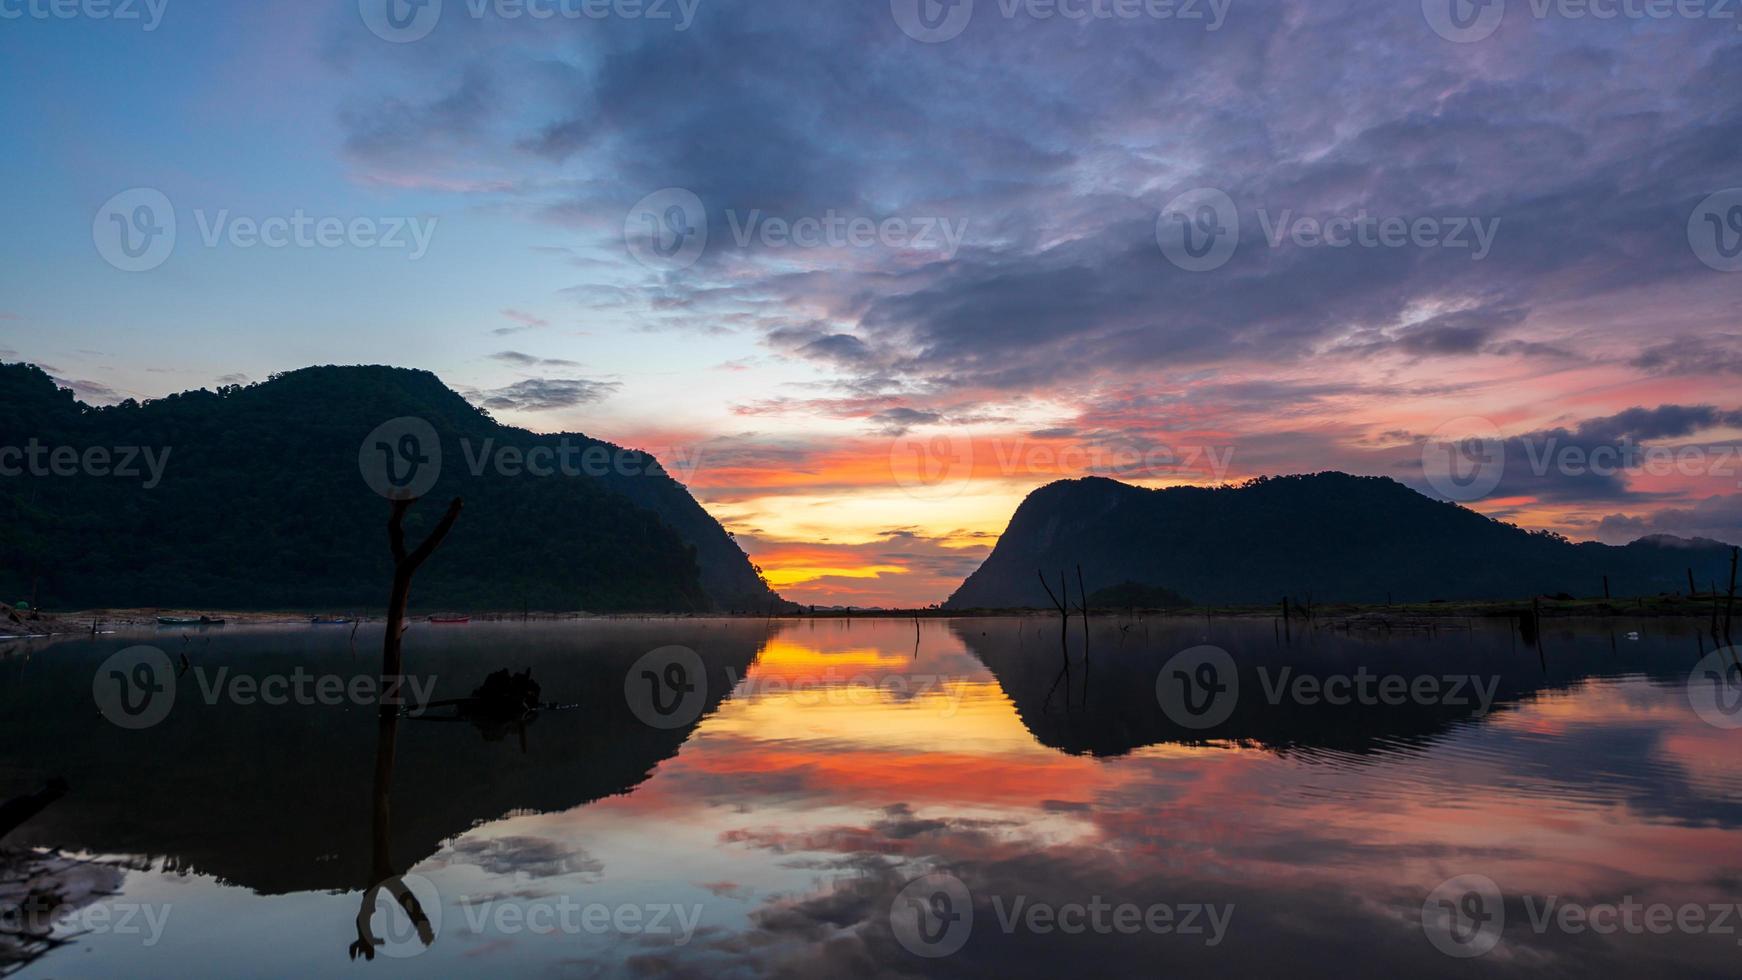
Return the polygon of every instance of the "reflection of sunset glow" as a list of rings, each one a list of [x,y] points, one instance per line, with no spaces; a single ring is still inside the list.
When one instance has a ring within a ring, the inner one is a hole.
[[[1001,681],[963,641],[980,635],[928,620],[915,638],[910,622],[829,620],[790,624],[771,638],[739,686],[680,751],[633,792],[561,814],[515,818],[489,831],[586,841],[589,850],[615,855],[602,884],[622,886],[649,875],[717,896],[753,928],[754,914],[795,895],[824,895],[876,867],[1067,868],[1090,874],[1102,894],[1251,885],[1310,921],[1322,902],[1358,910],[1379,929],[1410,925],[1424,893],[1451,875],[1480,870],[1513,895],[1728,901],[1712,869],[1742,865],[1742,837],[1726,814],[1742,796],[1742,763],[1729,749],[1728,735],[1696,721],[1673,687],[1637,676],[1587,677],[1533,691],[1474,724],[1452,724],[1426,741],[1378,742],[1359,755],[1306,746],[1281,751],[1250,742],[1156,742],[1107,759],[1068,754],[1039,743]],[[1055,723],[1075,714],[1089,724],[1114,701],[1047,709]],[[1507,955],[1539,955],[1525,933]],[[927,693],[914,689],[931,678],[946,682]],[[1600,747],[1626,744],[1624,756]]]

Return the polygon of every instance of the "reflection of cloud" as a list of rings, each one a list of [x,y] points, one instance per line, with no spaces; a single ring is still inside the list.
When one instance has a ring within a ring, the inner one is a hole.
[[[461,839],[450,846],[449,850],[456,860],[474,865],[494,875],[525,874],[534,878],[545,878],[571,874],[602,875],[604,864],[579,847],[557,841],[527,836],[498,837],[472,837]]]

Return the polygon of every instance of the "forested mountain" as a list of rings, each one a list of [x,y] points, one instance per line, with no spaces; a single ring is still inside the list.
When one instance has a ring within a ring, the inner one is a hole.
[[[1200,603],[1273,603],[1286,595],[1328,601],[1372,602],[1518,598],[1541,594],[1601,595],[1605,574],[1615,596],[1685,591],[1690,567],[1702,592],[1714,582],[1727,583],[1730,548],[1718,542],[1655,536],[1620,547],[1571,541],[1547,532],[1529,532],[1459,506],[1430,499],[1389,478],[1330,473],[1261,478],[1234,487],[1147,489],[1100,478],[1060,481],[1038,488],[1019,506],[992,553],[949,599],[945,608],[1046,608],[1051,605],[1035,573],[1071,570],[1069,585],[1076,590],[1075,567],[1081,565],[1089,592],[1134,584],[1171,591]]]
[[[0,463],[0,597],[9,602],[36,593],[45,607],[136,606],[369,609],[384,606],[390,574],[386,527],[390,504],[366,485],[358,461],[364,441],[380,424],[403,417],[423,419],[439,434],[443,459],[439,479],[407,517],[408,537],[415,542],[436,522],[451,497],[464,497],[466,510],[439,553],[419,574],[412,601],[422,609],[763,610],[780,603],[726,532],[651,457],[576,434],[541,435],[500,425],[428,372],[386,367],[310,367],[257,384],[187,392],[139,404],[86,406],[33,365],[0,365],[0,446],[20,449]],[[565,450],[571,469],[498,465],[499,459],[531,459],[542,446],[549,461]]]

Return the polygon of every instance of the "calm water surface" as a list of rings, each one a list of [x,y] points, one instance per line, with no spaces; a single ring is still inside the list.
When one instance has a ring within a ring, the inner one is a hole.
[[[315,678],[366,678],[377,664],[380,630],[319,627],[148,631],[0,650],[0,798],[63,775],[72,791],[4,840],[10,848],[51,847],[104,862],[109,888],[57,925],[58,948],[7,946],[20,976],[469,976],[1052,975],[1084,971],[1154,975],[1533,975],[1734,976],[1742,947],[1742,744],[1724,712],[1737,674],[1714,671],[1696,625],[1661,621],[1553,623],[1534,645],[1500,622],[1407,632],[1290,631],[1268,621],[1097,619],[1086,642],[1074,621],[1064,659],[1057,620],[664,621],[414,627],[407,667],[441,699],[463,697],[496,667],[531,668],[550,707],[523,725],[430,717],[381,726],[370,707],[321,703]],[[121,728],[97,714],[107,659],[139,643],[158,647],[181,669],[168,715],[148,728]],[[236,692],[235,678],[303,680],[306,703],[262,704]]]

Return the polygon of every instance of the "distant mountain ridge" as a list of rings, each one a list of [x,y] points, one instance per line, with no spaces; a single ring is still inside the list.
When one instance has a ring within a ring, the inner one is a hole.
[[[420,573],[412,600],[420,608],[720,611],[786,608],[724,529],[652,457],[574,433],[541,435],[499,424],[426,371],[377,366],[312,367],[280,374],[263,383],[190,391],[146,402],[92,408],[33,366],[0,364],[0,447],[144,447],[167,453],[160,484],[147,489],[142,478],[57,476],[37,470],[0,478],[0,599],[28,598],[34,588],[51,607],[136,606],[369,609],[383,605],[390,571],[385,529],[389,505],[366,486],[357,461],[363,440],[380,424],[403,416],[426,420],[437,432],[444,448],[440,479],[408,517],[408,537],[415,541],[438,518],[449,497],[465,497],[467,509],[436,558]],[[484,446],[526,453],[566,445],[575,452],[634,464],[597,475],[536,475],[475,463]]]
[[[1330,473],[1261,478],[1233,487],[1148,489],[1099,478],[1059,481],[1037,489],[1018,507],[991,554],[943,605],[947,609],[1051,607],[1035,572],[1069,570],[1072,591],[1080,564],[1089,593],[1127,583],[1169,589],[1199,603],[1273,603],[1287,596],[1351,602],[1510,599],[1542,594],[1600,595],[1605,574],[1616,597],[1685,590],[1690,567],[1701,590],[1727,583],[1730,548],[1719,542],[1653,536],[1621,547],[1573,542],[1552,533],[1526,531],[1453,504],[1433,500],[1389,478]]]

